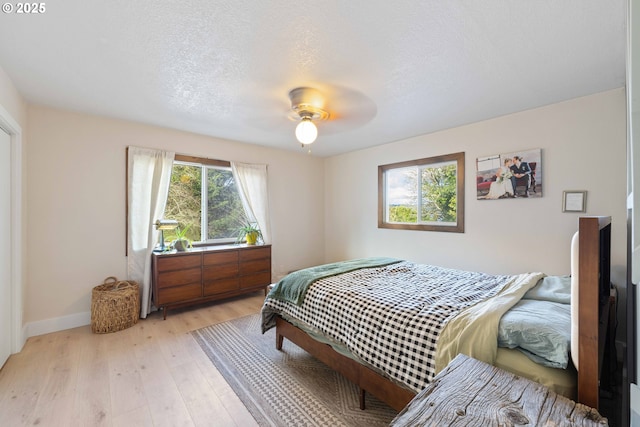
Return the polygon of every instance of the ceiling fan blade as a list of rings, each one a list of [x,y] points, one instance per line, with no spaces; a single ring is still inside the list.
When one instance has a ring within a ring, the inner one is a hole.
[[[238,97],[237,119],[248,126],[270,132],[277,133],[289,133],[293,136],[296,121],[299,120],[299,112],[292,110],[290,92],[300,88],[309,87],[315,89],[315,96],[321,95],[324,101],[323,108],[328,113],[324,120],[313,120],[321,134],[331,134],[349,131],[363,126],[374,118],[377,113],[377,107],[371,99],[357,90],[329,84],[316,84],[311,83],[301,86],[296,86],[281,93],[274,89],[249,89]],[[305,99],[296,93],[295,100]]]
[[[349,131],[363,126],[372,120],[377,114],[377,107],[371,99],[362,93],[353,89],[336,86],[331,86],[327,94],[327,108],[330,113],[328,120],[319,124],[325,133],[329,134]]]

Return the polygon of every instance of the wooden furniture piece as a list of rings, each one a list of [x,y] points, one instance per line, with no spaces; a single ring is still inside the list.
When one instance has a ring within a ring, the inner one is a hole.
[[[220,245],[222,246],[197,247],[185,252],[155,253],[152,256],[152,299],[155,306],[163,309],[164,319],[168,308],[183,306],[222,299],[266,288],[271,282],[271,245]]]
[[[596,410],[560,395],[533,381],[523,378],[464,355],[460,354],[424,389],[399,414],[391,423],[393,427],[438,425],[457,426],[522,425],[549,426],[572,425],[601,427],[609,423]]]
[[[276,348],[281,351],[284,337],[314,356],[319,360],[343,375],[348,379],[359,386],[359,401],[360,409],[365,409],[365,391],[368,391],[397,411],[401,411],[416,394],[412,391],[396,384],[372,369],[336,352],[330,345],[317,341],[301,330],[280,317],[276,317]]]
[[[610,274],[611,226],[611,217],[580,217],[579,222],[579,303],[578,307],[579,315],[578,341],[579,345],[578,358],[578,393],[577,400],[586,405],[599,409],[599,388],[609,316],[609,309],[611,290]]]
[[[580,247],[579,268],[579,316],[580,328],[579,349],[581,362],[578,371],[578,401],[588,406],[598,409],[599,379],[599,367],[601,359],[599,345],[602,335],[600,331],[600,314],[602,310],[598,309],[600,299],[604,288],[609,289],[611,217],[580,217],[579,222],[579,243]],[[360,388],[360,407],[364,410],[364,392],[369,392],[396,410],[400,410],[412,399],[415,394],[383,376],[369,367],[362,365],[356,368],[353,360],[337,352],[329,345],[319,343],[304,332],[282,318],[278,318],[276,325],[276,348],[281,348],[283,337],[288,339],[354,382]],[[606,300],[610,299],[607,293]]]

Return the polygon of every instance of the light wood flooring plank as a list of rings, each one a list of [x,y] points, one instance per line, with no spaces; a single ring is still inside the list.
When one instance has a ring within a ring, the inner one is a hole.
[[[4,397],[0,403],[0,412],[5,420],[10,420],[12,424],[7,425],[28,425],[32,414],[38,403],[39,398],[47,382],[47,374],[49,370],[51,359],[47,357],[47,351],[45,346],[40,352],[26,352],[22,354],[12,355],[2,370],[9,369],[15,370],[15,374],[3,377],[9,381],[0,383],[0,389]],[[39,347],[44,340],[35,340],[34,347]],[[27,342],[26,347],[31,343]]]
[[[90,359],[86,357],[81,359],[78,371],[78,377],[74,403],[72,413],[73,425],[107,426],[111,425],[112,411],[110,387],[109,364],[105,358]]]
[[[196,362],[192,361],[182,365],[174,367],[170,369],[195,425],[205,427],[214,424],[217,426],[235,426],[233,419],[226,410],[221,400],[208,382],[203,376]]]
[[[138,367],[137,360],[133,351],[123,350],[111,352],[108,362],[109,366],[109,381],[111,405],[114,416],[127,412],[145,405],[148,403],[146,397],[142,379]]]
[[[36,406],[26,418],[28,420],[24,425],[39,426],[45,426],[64,427],[72,425],[79,425],[72,422],[74,398],[73,394],[66,394],[55,399],[39,401]]]
[[[152,417],[149,408],[145,406],[122,414],[116,417],[114,417],[112,425],[114,427],[153,427]]]
[[[175,382],[167,381],[161,378],[149,381],[144,383],[145,392],[149,402],[149,408],[151,413],[154,426],[179,427],[191,427],[195,425],[191,418],[188,410]]]

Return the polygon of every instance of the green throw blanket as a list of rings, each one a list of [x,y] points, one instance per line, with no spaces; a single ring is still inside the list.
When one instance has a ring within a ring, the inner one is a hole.
[[[394,258],[380,257],[357,259],[321,265],[293,272],[281,279],[273,288],[267,297],[288,302],[301,305],[308,287],[314,282],[320,279],[365,268],[380,267],[402,261]]]

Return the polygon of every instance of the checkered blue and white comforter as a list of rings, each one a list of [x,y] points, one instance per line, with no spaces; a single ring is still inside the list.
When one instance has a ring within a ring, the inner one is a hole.
[[[299,305],[267,297],[262,310],[263,332],[275,326],[275,316],[279,315],[304,326],[347,348],[353,356],[381,371],[388,377],[405,385],[417,392],[424,388],[435,375],[435,354],[440,333],[450,320],[463,310],[497,294],[512,276],[463,271],[403,261],[398,263],[380,267],[362,269],[318,280],[309,287],[303,303]]]

